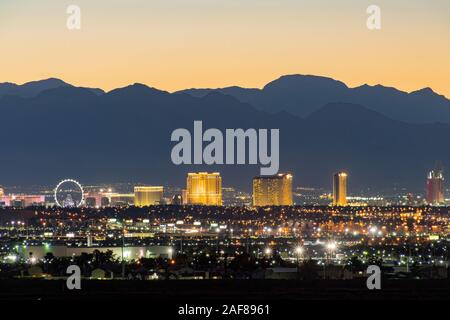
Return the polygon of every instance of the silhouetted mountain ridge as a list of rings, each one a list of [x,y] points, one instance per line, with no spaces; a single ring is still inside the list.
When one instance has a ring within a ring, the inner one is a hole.
[[[401,121],[419,123],[450,122],[450,101],[445,96],[437,94],[431,88],[425,88],[409,93],[394,88],[381,85],[370,86],[366,84],[355,88],[350,88],[342,82],[326,77],[306,75],[287,75],[279,78],[269,83],[261,89],[234,88],[232,91],[227,88],[209,89],[192,89],[180,91],[200,97],[211,91],[217,91],[234,96],[241,101],[249,103],[260,110],[272,113],[283,110],[298,116],[305,117],[317,110],[327,103],[340,102],[359,104],[392,118]]]
[[[305,117],[329,103],[339,102],[359,104],[393,119],[408,122],[417,123],[450,122],[450,101],[445,96],[435,93],[431,88],[427,87],[408,93],[395,88],[378,85],[371,86],[366,84],[350,89],[345,83],[328,77],[295,74],[293,75],[286,75],[268,83],[261,89],[233,86],[214,89],[188,89],[175,92],[179,94],[183,93],[199,98],[204,97],[212,92],[217,92],[234,97],[240,101],[250,104],[259,110],[271,113],[286,111],[296,116]],[[63,87],[74,87],[60,79],[50,78],[45,80],[33,81],[20,85],[9,83],[0,83],[0,97],[9,95],[27,98],[36,96],[47,90]],[[168,92],[147,86],[143,84],[136,83],[129,86],[112,90],[106,94],[113,97],[118,93],[123,94],[124,90],[131,92],[126,97],[133,96],[133,99],[142,99],[143,95],[148,94],[152,91],[161,95],[168,94]],[[93,88],[85,88],[98,95],[105,94],[104,90]]]
[[[0,182],[4,185],[39,183],[52,184],[63,178],[72,177],[87,183],[126,181],[138,181],[146,183],[184,186],[186,173],[190,171],[218,171],[222,173],[224,186],[234,186],[250,191],[252,177],[259,174],[260,165],[240,165],[208,166],[202,165],[176,166],[171,163],[170,153],[174,143],[169,140],[172,130],[185,127],[193,133],[193,120],[202,120],[204,129],[211,128],[257,128],[280,128],[280,170],[295,173],[295,185],[325,187],[330,187],[332,174],[338,170],[349,170],[349,192],[366,188],[377,190],[394,186],[403,186],[419,191],[423,190],[425,174],[439,158],[445,167],[450,165],[450,149],[446,138],[450,135],[450,124],[413,124],[391,119],[365,106],[340,102],[324,104],[303,118],[282,109],[271,112],[262,111],[252,105],[222,92],[213,92],[201,97],[180,93],[168,93],[139,83],[98,95],[88,89],[66,86],[48,89],[32,97],[7,96],[0,97],[2,152],[0,167],[11,170],[0,170]],[[332,81],[324,79],[324,86],[330,86]]]
[[[57,78],[48,78],[48,79],[33,81],[25,83],[21,85],[16,84],[8,82],[4,83],[0,83],[0,97],[8,95],[17,96],[25,98],[34,97],[47,90],[54,89],[62,87],[75,87]],[[105,93],[103,90],[96,88],[85,88],[98,95]]]

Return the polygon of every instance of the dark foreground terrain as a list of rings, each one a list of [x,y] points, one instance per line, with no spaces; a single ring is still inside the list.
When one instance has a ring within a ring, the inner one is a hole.
[[[441,280],[383,280],[381,290],[367,290],[365,280],[320,280],[312,282],[281,280],[198,280],[138,281],[116,280],[83,280],[81,290],[67,290],[65,280],[8,279],[0,281],[0,300],[39,300],[43,301],[70,300],[94,301],[107,300],[135,301],[139,300],[158,301],[196,302],[201,301],[211,302],[236,301],[242,302],[263,301],[273,302],[282,301],[323,300],[418,300],[450,299],[450,283],[449,279]]]

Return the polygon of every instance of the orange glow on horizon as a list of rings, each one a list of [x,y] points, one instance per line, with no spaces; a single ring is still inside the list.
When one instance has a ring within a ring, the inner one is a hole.
[[[22,83],[52,77],[56,77],[78,86],[99,87],[107,91],[137,82],[163,90],[173,91],[195,87],[222,87],[234,85],[259,88],[285,74],[311,74],[331,77],[353,87],[365,84],[391,86],[408,92],[428,87],[450,99],[450,40],[450,3],[444,0],[428,1],[416,0],[395,3],[387,0],[379,0],[377,4],[382,8],[382,29],[374,32],[366,28],[366,7],[370,4],[355,0],[311,2],[259,0],[220,0],[212,2],[204,0],[183,1],[179,0],[130,1],[116,0],[107,3],[78,0],[82,15],[81,31],[71,31],[66,28],[66,7],[72,2],[44,0],[37,2],[3,0],[0,4],[0,39],[3,43],[0,64],[1,73],[0,82]]]

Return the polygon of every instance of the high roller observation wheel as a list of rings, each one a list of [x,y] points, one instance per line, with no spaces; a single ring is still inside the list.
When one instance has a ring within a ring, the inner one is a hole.
[[[56,187],[54,191],[54,199],[56,203],[59,207],[63,207],[59,202],[57,198],[58,189],[59,189],[62,184],[70,182],[73,183],[77,185],[81,191],[81,198],[80,203],[75,206],[78,207],[82,205],[84,201],[84,190],[81,184],[77,181],[73,179],[65,179],[61,181],[60,181]]]

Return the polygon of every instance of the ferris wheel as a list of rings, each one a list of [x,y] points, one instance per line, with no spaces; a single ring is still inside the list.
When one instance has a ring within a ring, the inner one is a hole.
[[[84,202],[84,191],[82,185],[78,181],[71,179],[65,179],[58,183],[55,189],[54,194],[54,198],[57,205],[64,208],[77,207],[81,206]]]

